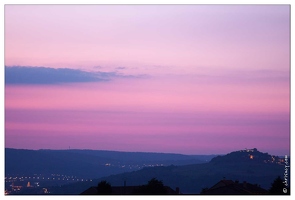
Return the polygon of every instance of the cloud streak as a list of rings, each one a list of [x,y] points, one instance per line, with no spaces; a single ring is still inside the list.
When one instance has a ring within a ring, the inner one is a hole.
[[[72,83],[95,82],[101,82],[108,81],[114,78],[135,78],[138,76],[128,76],[116,73],[117,72],[89,72],[75,69],[63,68],[57,68],[59,69],[54,68],[42,67],[20,66],[5,66],[5,84],[53,84]],[[142,77],[141,75],[137,77]]]

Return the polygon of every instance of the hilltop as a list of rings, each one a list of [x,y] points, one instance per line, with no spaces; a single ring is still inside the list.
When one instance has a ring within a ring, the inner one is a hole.
[[[282,165],[284,164],[284,159],[283,159],[278,156],[271,155],[267,153],[262,153],[255,148],[253,149],[248,149],[232,152],[224,156],[217,156],[212,159],[211,162],[216,164],[221,163],[226,163],[224,162],[230,163],[234,162],[239,161],[239,163],[249,162],[262,163],[276,163]]]

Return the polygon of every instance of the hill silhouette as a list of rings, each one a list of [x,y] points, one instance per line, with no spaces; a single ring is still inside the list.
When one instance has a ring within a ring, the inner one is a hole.
[[[108,151],[98,150],[30,150],[5,148],[5,175],[18,174],[26,175],[35,174],[59,174],[72,175],[84,178],[99,178],[104,176],[142,169],[144,166],[167,165],[183,165],[208,162],[215,155],[185,155],[179,154],[157,153],[129,152]]]
[[[272,183],[275,178],[284,174],[284,160],[276,156],[268,155],[270,154],[260,152],[256,149],[252,149],[250,150],[244,150],[232,152],[223,156],[217,156],[207,163],[186,165],[182,166],[165,166],[145,168],[137,171],[130,172],[104,177],[100,179],[94,180],[94,182],[98,182],[104,180],[108,181],[111,185],[118,186],[122,186],[124,181],[130,186],[141,185],[145,183],[152,178],[156,178],[164,182],[168,186],[172,188],[179,187],[182,194],[199,194],[203,188],[207,188],[210,187],[219,181],[225,179],[243,182],[244,181],[254,184],[258,184],[263,188],[268,190],[271,186]],[[59,188],[65,192],[72,193],[71,189],[75,187],[75,195],[93,185],[89,184],[80,185],[78,183]]]

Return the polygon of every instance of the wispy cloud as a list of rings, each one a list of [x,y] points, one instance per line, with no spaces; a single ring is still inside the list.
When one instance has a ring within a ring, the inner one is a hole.
[[[89,82],[97,82],[108,81],[114,78],[137,78],[143,76],[128,76],[120,74],[116,72],[88,72],[80,70],[75,69],[63,68],[57,68],[59,69],[54,68],[42,67],[20,66],[5,66],[5,84],[57,84],[66,83]]]
[[[126,69],[126,67],[116,67],[116,69],[121,70]]]
[[[189,74],[189,73],[177,75],[184,77],[188,79],[194,79],[200,83],[213,84],[245,84],[249,85],[254,84],[272,84],[285,83],[289,84],[290,80],[290,72],[285,70],[234,70],[230,69],[216,70],[209,70],[203,69],[198,73],[193,73]]]

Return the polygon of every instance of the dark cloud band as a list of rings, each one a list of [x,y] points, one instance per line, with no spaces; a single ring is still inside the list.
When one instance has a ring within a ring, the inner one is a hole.
[[[88,72],[76,69],[62,68],[57,69],[53,68],[41,67],[31,67],[15,66],[9,67],[5,66],[5,84],[58,84],[62,83],[85,82],[96,82],[107,81],[114,77],[121,76],[113,72]]]

